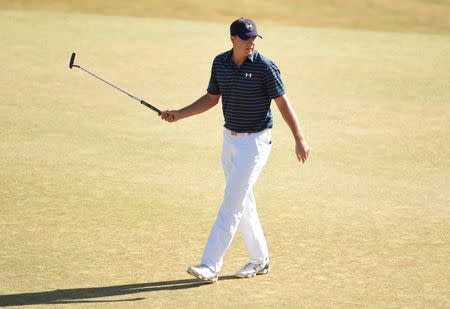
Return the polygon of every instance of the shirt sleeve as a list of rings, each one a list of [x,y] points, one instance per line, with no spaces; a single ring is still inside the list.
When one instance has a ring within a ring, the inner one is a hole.
[[[285,88],[281,79],[280,75],[280,71],[274,62],[270,62],[267,67],[265,72],[263,82],[264,80],[264,85],[267,95],[272,99],[276,98],[285,94]]]
[[[216,65],[216,61],[214,61],[211,70],[211,74],[209,84],[207,90],[207,92],[214,95],[218,95],[221,94],[220,87],[218,83],[216,75],[216,71],[215,67]]]

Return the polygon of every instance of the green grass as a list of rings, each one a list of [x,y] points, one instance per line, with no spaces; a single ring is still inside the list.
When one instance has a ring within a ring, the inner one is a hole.
[[[172,1],[156,0],[149,1],[145,0],[126,1],[120,0],[103,1],[99,0],[80,0],[76,1],[64,0],[18,0],[12,1],[0,0],[0,8],[4,9],[27,10],[52,10],[68,12],[77,12],[112,15],[146,16],[167,18],[172,19],[177,18],[192,20],[221,21],[229,24],[233,20],[242,16],[249,16],[257,21],[277,25],[286,25],[318,27],[339,27],[357,29],[365,29],[379,31],[416,32],[450,34],[450,0],[398,0],[394,1],[382,0],[361,1],[357,0],[342,0],[338,1],[322,0],[250,0],[208,1],[206,6],[204,1],[196,0],[176,0]]]
[[[302,167],[296,162],[291,134],[275,108],[274,146],[272,155],[256,187],[258,207],[270,248],[273,273],[250,280],[221,280],[215,285],[196,286],[185,272],[186,267],[198,261],[221,199],[224,183],[220,162],[222,119],[220,107],[194,118],[174,124],[163,123],[151,111],[80,71],[67,69],[71,52],[76,50],[78,63],[163,109],[185,106],[200,96],[206,89],[212,57],[228,48],[228,23],[58,13],[1,11],[0,18],[2,48],[0,54],[2,61],[0,119],[0,189],[1,201],[0,234],[0,306],[8,302],[7,294],[19,301],[47,309],[50,303],[75,302],[74,307],[235,307],[244,306],[271,307],[446,307],[450,306],[448,269],[450,265],[448,238],[450,232],[449,189],[450,149],[448,145],[450,110],[450,43],[448,36],[275,26],[263,23],[259,26],[265,35],[256,47],[279,65],[291,99],[313,150],[309,162]],[[226,257],[222,275],[229,276],[247,260],[239,235]]]

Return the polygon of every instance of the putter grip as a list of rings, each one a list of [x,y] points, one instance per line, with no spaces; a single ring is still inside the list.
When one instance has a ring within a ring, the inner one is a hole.
[[[148,103],[143,100],[141,100],[140,103],[146,106],[152,110],[158,113],[158,115],[161,115],[162,112],[157,108]]]

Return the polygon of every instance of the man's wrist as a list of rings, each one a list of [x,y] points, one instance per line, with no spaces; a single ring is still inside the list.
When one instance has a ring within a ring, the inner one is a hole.
[[[304,142],[305,140],[304,136],[300,134],[296,134],[295,136],[294,134],[294,139],[297,144],[300,143]]]

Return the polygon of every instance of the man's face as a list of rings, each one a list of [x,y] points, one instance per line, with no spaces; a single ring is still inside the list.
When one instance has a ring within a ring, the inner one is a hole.
[[[255,47],[255,43],[256,37],[251,37],[245,40],[242,40],[239,36],[235,35],[230,37],[233,45],[233,48],[237,53],[242,54],[249,55],[254,51]]]

